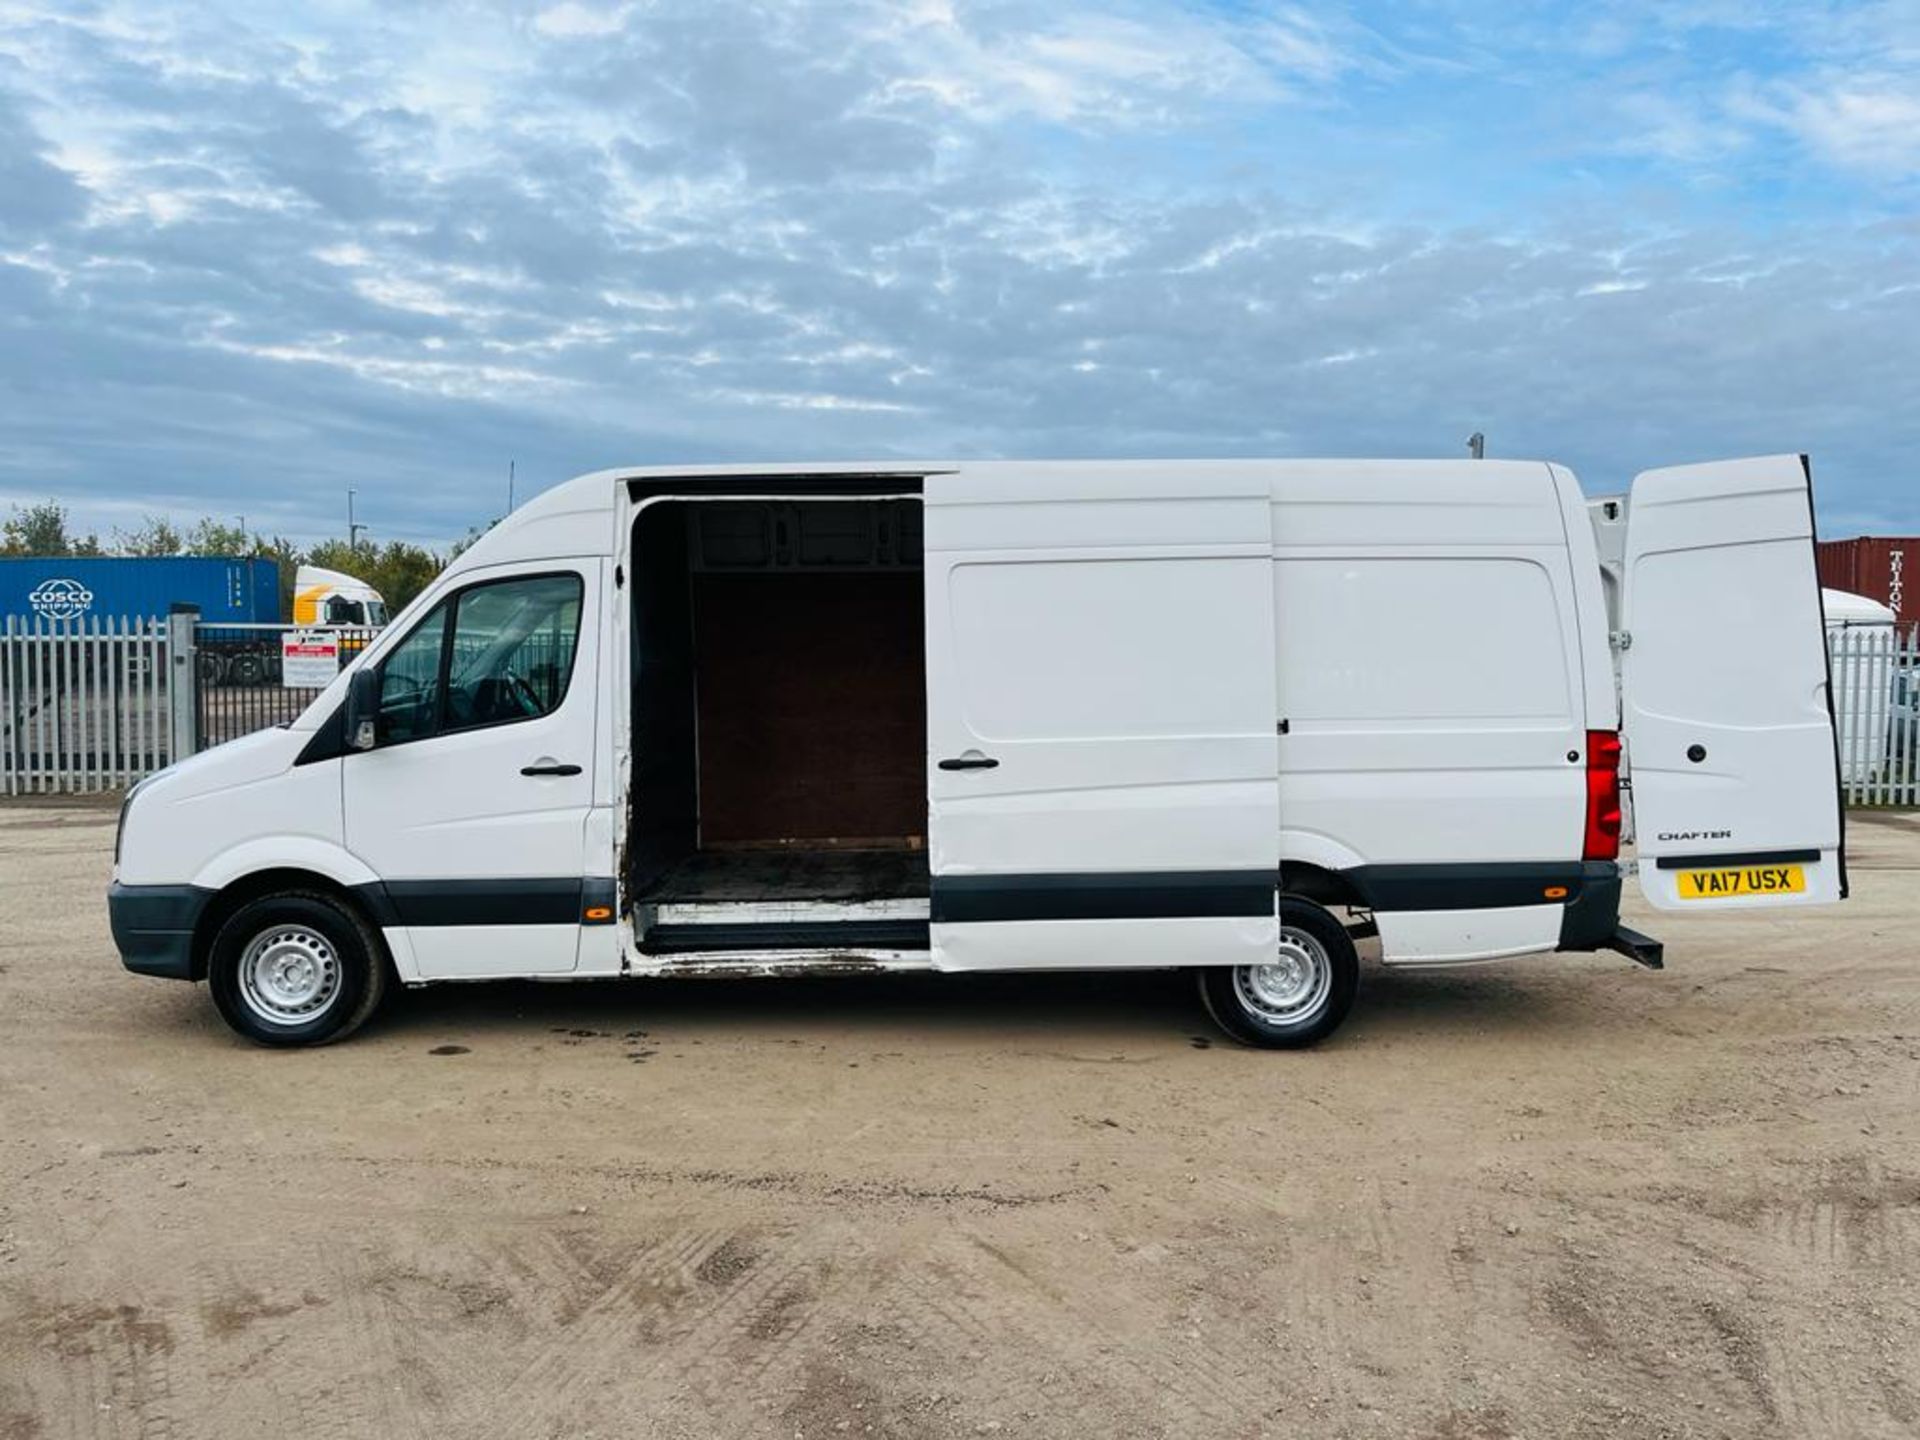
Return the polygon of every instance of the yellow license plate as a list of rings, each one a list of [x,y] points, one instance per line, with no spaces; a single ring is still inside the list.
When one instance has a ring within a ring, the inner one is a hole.
[[[1678,897],[1686,901],[1805,892],[1806,886],[1804,868],[1799,865],[1760,865],[1735,868],[1689,870],[1678,872]]]

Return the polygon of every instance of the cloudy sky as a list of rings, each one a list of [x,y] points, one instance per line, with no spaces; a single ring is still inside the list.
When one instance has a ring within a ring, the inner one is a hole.
[[[153,512],[243,514],[249,525],[309,539],[340,529],[349,484],[376,537],[443,541],[501,510],[510,459],[525,493],[606,463],[954,455],[1454,455],[1482,428],[1494,454],[1561,458],[1597,493],[1654,464],[1760,451],[1810,450],[1827,533],[1920,530],[1920,1],[1607,0],[1491,6],[1467,0],[1340,4],[717,0],[572,0],[532,5],[0,3],[0,503],[54,496],[103,531]]]

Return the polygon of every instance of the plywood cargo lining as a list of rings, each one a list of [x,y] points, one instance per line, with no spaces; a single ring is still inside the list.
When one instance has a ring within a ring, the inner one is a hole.
[[[696,693],[700,848],[777,847],[918,848],[924,841],[926,814],[923,604],[918,570],[873,570],[821,574],[709,572],[691,575]]]

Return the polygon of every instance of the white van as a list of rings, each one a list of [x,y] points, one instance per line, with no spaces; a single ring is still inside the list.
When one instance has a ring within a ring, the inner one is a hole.
[[[1355,997],[1357,936],[1377,934],[1385,964],[1429,965],[1608,947],[1657,967],[1660,945],[1618,925],[1621,739],[1631,755],[1640,888],[1657,909],[1706,910],[1821,903],[1845,896],[1842,823],[1805,460],[1789,455],[1650,471],[1593,515],[1572,474],[1548,463],[1365,461],[1072,462],[617,470],[576,479],[526,504],[459,557],[296,722],[197,755],[140,784],[126,800],[108,908],[129,970],[208,982],[234,1028],[269,1046],[332,1041],[364,1021],[388,984],[481,979],[1187,967],[1222,1028],[1252,1045],[1301,1046],[1335,1029]],[[1622,526],[1605,585],[1595,527]]]

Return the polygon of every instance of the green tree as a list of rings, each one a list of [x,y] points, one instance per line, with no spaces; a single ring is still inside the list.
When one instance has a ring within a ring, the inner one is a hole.
[[[448,563],[457,558],[484,536],[499,522],[499,518],[489,519],[485,524],[472,526],[463,537],[453,543],[447,557]]]
[[[258,554],[258,537],[249,537],[242,526],[218,520],[212,517],[203,517],[187,529],[183,537],[184,554],[240,558]]]
[[[372,573],[365,577],[383,596],[391,613],[396,613],[429,585],[447,563],[441,556],[423,547],[400,541],[389,541],[380,551]]]
[[[377,552],[371,543],[363,541],[351,545],[342,540],[330,539],[314,544],[303,557],[305,563],[364,578],[373,565]]]
[[[133,531],[116,530],[113,545],[114,553],[125,556],[146,557],[176,556],[183,553],[183,536],[167,517],[149,516]]]
[[[56,501],[49,500],[25,507],[15,506],[10,516],[0,523],[0,555],[11,557],[53,557],[96,556],[102,553],[97,536],[90,533],[81,537],[70,532],[68,510]]]
[[[388,541],[383,547],[364,541],[352,546],[340,540],[327,540],[313,547],[305,557],[306,563],[342,572],[365,581],[381,594],[391,613],[397,613],[434,579],[447,563],[445,558],[425,548],[403,541]]]

